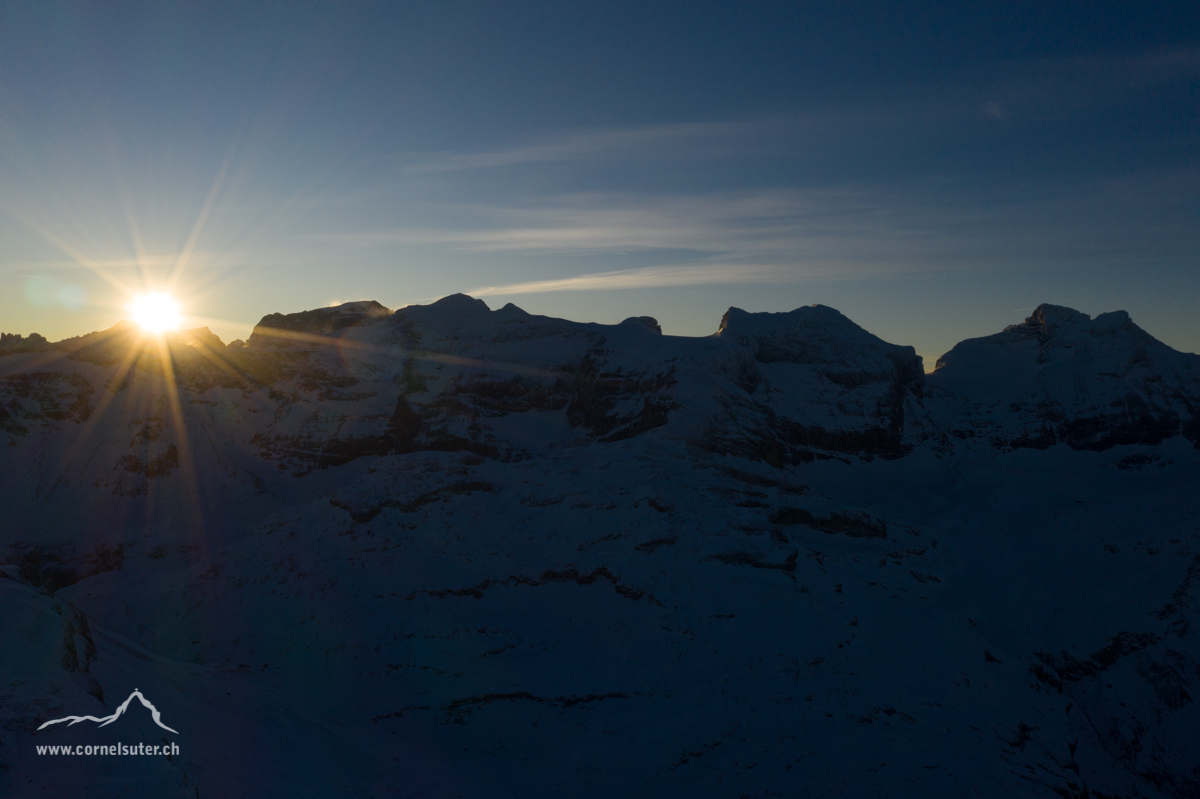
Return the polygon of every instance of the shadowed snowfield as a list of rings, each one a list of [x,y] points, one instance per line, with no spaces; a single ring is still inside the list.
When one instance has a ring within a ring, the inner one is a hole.
[[[62,342],[6,337],[0,345],[0,505],[0,793],[6,796],[721,797],[933,796],[1182,797],[1200,793],[1200,654],[1194,628],[1200,579],[1200,356],[1171,351],[1118,312],[1094,318],[1046,304],[1024,323],[956,346],[928,376],[912,348],[887,344],[823,305],[770,315],[730,309],[711,338],[667,337],[645,316],[612,326],[566,322],[459,296],[394,312],[370,302],[264,318],[249,341],[225,345],[204,329],[169,335],[161,345],[126,326]],[[181,747],[173,758],[36,756],[34,745],[166,742]],[[108,716],[136,687],[160,710],[170,735],[136,702],[112,725],[37,726],[64,715]]]

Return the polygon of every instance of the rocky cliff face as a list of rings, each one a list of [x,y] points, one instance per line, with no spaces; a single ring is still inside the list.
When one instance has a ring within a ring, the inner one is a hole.
[[[0,671],[0,789],[15,796],[35,785],[116,794],[133,779],[158,796],[245,790],[333,795],[891,795],[1190,796],[1199,786],[1197,608],[1200,357],[1170,350],[1119,313],[1090,317],[1043,305],[1024,323],[954,347],[928,376],[913,349],[884,342],[829,307],[766,315],[730,308],[712,337],[670,337],[648,316],[613,325],[570,323],[458,295],[393,312],[372,301],[264,318],[247,342],[225,345],[203,327],[148,343],[129,325],[56,343],[33,337],[0,340]],[[34,743],[93,743],[78,726],[34,733],[42,721],[69,714],[105,715],[137,686],[187,738],[184,754],[154,772],[65,770],[31,754]],[[297,769],[297,749],[329,755]]]

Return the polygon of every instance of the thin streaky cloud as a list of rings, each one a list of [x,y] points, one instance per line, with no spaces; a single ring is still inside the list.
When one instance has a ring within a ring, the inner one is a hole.
[[[720,144],[734,152],[761,151],[765,141],[785,133],[786,147],[795,148],[799,137],[810,138],[813,143],[841,137],[850,132],[912,125],[925,126],[976,117],[982,107],[985,116],[1007,120],[1012,106],[1020,106],[1026,117],[1058,118],[1086,108],[1120,102],[1134,93],[1160,84],[1200,74],[1200,48],[1179,48],[1133,56],[1099,56],[1015,59],[1003,64],[990,80],[948,81],[922,91],[905,93],[887,100],[838,106],[796,114],[729,121],[688,122],[566,131],[537,140],[491,150],[415,152],[388,156],[386,160],[402,162],[401,172],[411,174],[455,172],[606,159],[629,159],[640,154],[647,157],[671,157],[702,147]],[[978,100],[980,90],[999,95]]]
[[[1144,96],[1146,92],[1176,81],[1196,79],[1200,74],[1200,48],[1157,51],[1135,56],[1087,56],[1017,59],[1001,64],[991,79],[947,86],[942,91],[978,97],[979,92],[986,93],[975,106],[983,116],[1001,122],[1048,122],[1068,120],[1095,109],[1116,106]]]
[[[658,148],[665,144],[694,143],[739,137],[761,132],[780,125],[776,121],[756,122],[682,123],[638,127],[614,128],[564,134],[541,141],[502,149],[478,152],[438,152],[421,154],[426,161],[403,166],[402,171],[410,173],[427,173],[499,168],[539,163],[572,161],[624,155],[640,149]]]
[[[458,229],[402,228],[315,237],[335,244],[359,246],[398,245],[441,245],[472,252],[519,252],[567,254],[600,251],[642,251],[671,249],[745,255],[756,252],[784,252],[819,241],[849,243],[862,236],[861,221],[872,219],[875,238],[886,234],[889,211],[865,195],[839,191],[800,192],[766,192],[659,198],[590,195],[558,198],[554,204],[527,208],[462,206],[459,214],[474,218],[475,225]]]
[[[404,174],[446,173],[528,166],[544,163],[696,157],[710,158],[715,154],[743,155],[751,151],[760,155],[772,148],[791,152],[802,142],[813,144],[829,137],[842,135],[851,130],[871,130],[916,122],[929,122],[932,118],[963,113],[941,100],[875,102],[786,115],[704,122],[687,122],[546,133],[536,140],[488,150],[422,151],[392,154],[382,159],[397,164]]]
[[[456,228],[406,227],[312,236],[308,240],[344,247],[430,247],[474,254],[556,256],[676,253],[659,261],[747,264],[789,264],[868,263],[899,265],[911,271],[1002,262],[1015,257],[1047,263],[1061,258],[1113,258],[1119,243],[1123,252],[1165,255],[1162,239],[1176,243],[1171,252],[1193,246],[1195,234],[1179,235],[1186,219],[1180,213],[1195,197],[1195,173],[1145,171],[1122,179],[1083,182],[1053,196],[999,189],[984,196],[973,190],[950,195],[937,183],[853,185],[834,188],[749,191],[651,197],[623,194],[567,194],[524,207],[470,204],[437,206],[441,215],[454,217]],[[1138,218],[1134,229],[1117,222],[1129,219],[1131,198],[1137,198]],[[1104,252],[1078,250],[1082,235]]]
[[[837,263],[815,265],[807,264],[767,264],[714,263],[705,265],[659,266],[594,273],[559,279],[525,282],[476,288],[466,293],[478,297],[572,291],[618,290],[709,285],[760,283],[765,284],[785,284],[808,280],[841,279],[854,275],[877,274],[894,270],[876,265]]]

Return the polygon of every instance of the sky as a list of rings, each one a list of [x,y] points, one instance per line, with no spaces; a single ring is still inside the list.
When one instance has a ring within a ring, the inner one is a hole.
[[[226,341],[246,337],[261,316],[369,298],[395,308],[465,291],[497,309],[510,301],[532,313],[603,323],[654,315],[668,335],[710,335],[728,307],[778,312],[817,302],[834,307],[886,341],[914,346],[928,366],[961,339],[993,334],[1047,301],[1095,314],[1124,308],[1147,331],[1178,350],[1200,349],[1200,3],[1065,2],[604,2],[56,3],[0,2],[0,330],[59,339],[111,327],[137,292],[170,288],[194,326],[206,325]]]

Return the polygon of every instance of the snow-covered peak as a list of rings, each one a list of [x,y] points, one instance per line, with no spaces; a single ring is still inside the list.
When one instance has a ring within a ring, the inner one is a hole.
[[[1071,308],[1047,303],[1039,305],[1023,324],[1032,328],[1039,328],[1049,334],[1063,327],[1085,324],[1091,320],[1090,316]]]
[[[376,301],[370,300],[344,303],[339,305],[288,314],[276,313],[265,315],[255,328],[248,341],[249,346],[268,344],[285,345],[304,335],[326,336],[359,324],[391,315],[392,311]]]
[[[1100,314],[1095,318],[1066,307],[1042,304],[1021,324],[1008,326],[1000,333],[961,342],[937,361],[938,381],[948,386],[968,382],[979,382],[1011,384],[1051,365],[1061,365],[1082,372],[1124,377],[1136,373],[1190,371],[1195,369],[1200,357],[1176,351],[1159,341],[1136,325],[1124,310]]]
[[[836,309],[818,304],[801,307],[788,312],[749,312],[736,307],[730,307],[722,318],[718,333],[728,331],[754,335],[783,329],[803,329],[829,328],[866,332]]]
[[[646,328],[660,335],[662,334],[662,328],[655,317],[645,316],[629,317],[621,322],[622,325],[638,325]]]
[[[406,346],[430,347],[460,354],[471,350],[476,357],[552,365],[578,362],[589,349],[606,341],[618,351],[630,346],[648,346],[656,353],[642,352],[639,362],[627,364],[637,368],[647,366],[646,359],[669,359],[663,348],[689,349],[689,344],[680,339],[673,339],[673,344],[660,343],[648,345],[645,333],[649,331],[661,335],[661,328],[654,317],[631,317],[615,325],[573,321],[531,314],[509,302],[497,310],[490,310],[484,301],[457,293],[427,305],[408,306],[396,311],[389,325],[398,332],[393,339]]]
[[[1013,325],[994,335],[962,341],[937,361],[937,370],[927,378],[932,387],[954,394],[957,412],[975,407],[1003,409],[1004,421],[993,420],[1006,430],[998,436],[1021,445],[1047,446],[1063,441],[1076,448],[1101,449],[1119,443],[1156,443],[1179,433],[1196,438],[1193,408],[1200,395],[1200,356],[1179,352],[1158,341],[1135,324],[1124,310],[1102,314],[1094,319],[1073,309],[1041,304],[1023,324]]]
[[[0,356],[11,353],[44,351],[50,347],[48,340],[36,332],[26,336],[16,334],[0,333]]]
[[[1022,324],[1007,326],[1002,333],[1021,337],[1034,338],[1039,342],[1041,357],[1048,361],[1065,350],[1073,350],[1083,345],[1093,352],[1096,347],[1119,359],[1149,348],[1161,348],[1165,352],[1171,351],[1131,321],[1128,313],[1122,310],[1100,314],[1094,320],[1088,315],[1067,307],[1042,304]]]
[[[492,313],[485,301],[471,297],[465,294],[458,293],[447,296],[427,305],[411,305],[396,311],[396,321],[409,320],[424,323],[435,323],[460,322],[464,320],[477,320],[485,318]]]
[[[226,346],[217,335],[213,334],[207,326],[178,331],[175,335],[185,344],[192,346],[201,346],[213,349],[222,349]]]
[[[913,347],[891,344],[870,333],[833,308],[821,305],[812,305],[784,313],[749,313],[732,306],[723,317],[717,335],[723,338],[731,338],[751,348],[760,363],[780,362],[816,366],[824,376],[841,375],[834,381],[843,383],[852,378],[855,383],[894,379],[898,376],[919,382],[923,373],[922,360]]]

